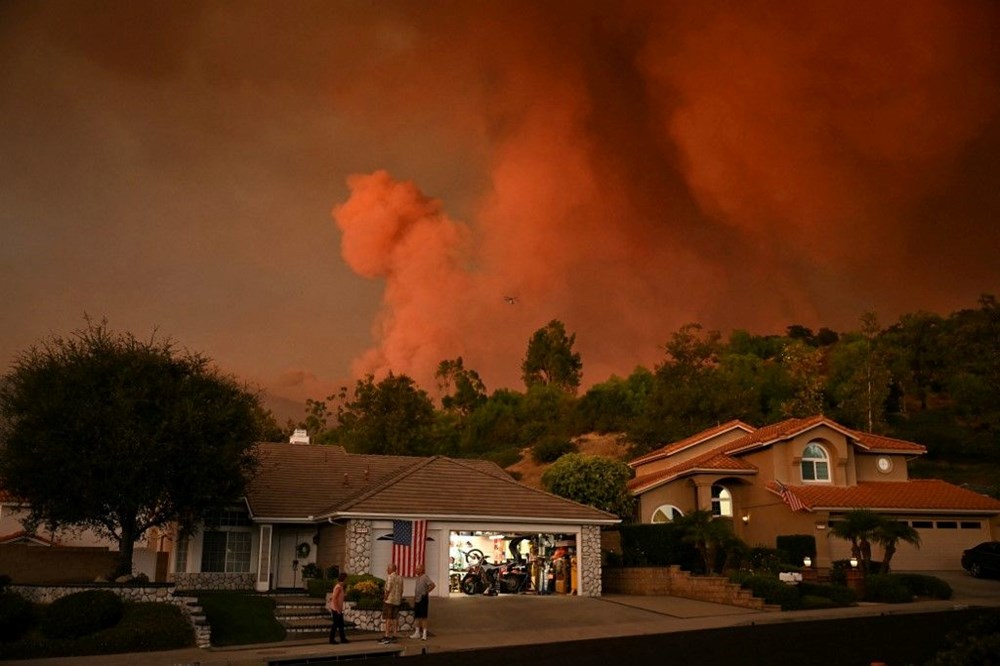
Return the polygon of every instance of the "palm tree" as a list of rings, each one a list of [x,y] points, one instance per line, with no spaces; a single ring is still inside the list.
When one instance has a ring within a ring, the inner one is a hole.
[[[732,529],[728,521],[720,519],[714,519],[711,511],[705,510],[696,510],[674,520],[684,531],[683,541],[693,544],[701,556],[705,567],[705,574],[714,574],[718,550],[729,538],[732,534]]]
[[[828,536],[833,536],[850,541],[852,556],[858,559],[864,573],[868,574],[871,557],[871,543],[877,530],[884,521],[880,515],[868,509],[854,509],[845,513],[841,520],[836,521],[831,525]]]
[[[890,573],[890,562],[896,550],[897,542],[902,541],[919,548],[921,544],[921,538],[918,531],[905,522],[887,518],[882,521],[872,536],[873,541],[883,546],[884,550],[882,573]]]

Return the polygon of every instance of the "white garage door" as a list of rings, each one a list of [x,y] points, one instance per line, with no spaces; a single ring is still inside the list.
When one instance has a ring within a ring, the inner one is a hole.
[[[988,521],[980,518],[950,518],[901,518],[917,530],[920,536],[921,544],[919,548],[900,542],[891,562],[891,566],[894,571],[934,571],[961,570],[960,562],[962,551],[990,539]],[[850,558],[850,547],[849,542],[830,536],[830,555],[833,560]],[[881,560],[883,556],[883,549],[877,545],[873,545],[872,556],[874,560]]]
[[[931,520],[925,519],[912,519],[907,522],[919,532],[922,546],[918,549],[908,544],[900,543],[891,563],[892,568],[897,571],[909,570],[918,571],[949,570],[961,570],[960,560],[963,551],[989,539],[989,528],[986,520],[978,518],[956,518],[938,519]]]
[[[372,574],[380,578],[384,579],[386,575],[386,569],[391,559],[392,545],[392,528],[381,529],[375,528],[373,532]],[[441,530],[428,529],[425,556],[425,566],[427,575],[437,583],[438,587],[433,594],[437,595],[442,586],[438,578],[440,545],[442,541]],[[414,588],[415,578],[404,578],[404,595],[411,596]],[[444,541],[447,549],[447,540],[445,536]],[[446,584],[443,589],[447,592]]]

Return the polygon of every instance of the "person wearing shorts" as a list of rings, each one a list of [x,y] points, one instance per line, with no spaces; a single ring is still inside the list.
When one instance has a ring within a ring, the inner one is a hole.
[[[395,642],[398,638],[399,610],[402,602],[403,586],[403,581],[397,572],[396,564],[390,563],[387,567],[387,578],[385,584],[383,611],[384,637],[378,642],[385,644]]]
[[[418,639],[427,640],[427,631],[429,604],[429,594],[436,586],[435,584],[425,572],[425,568],[423,564],[419,564],[414,571],[418,577],[415,584],[414,597],[415,632],[409,637],[412,639]]]

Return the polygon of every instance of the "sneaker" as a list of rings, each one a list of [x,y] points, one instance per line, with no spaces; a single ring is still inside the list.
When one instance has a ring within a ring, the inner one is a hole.
[[[386,645],[390,643],[391,639],[388,637],[384,637],[380,639],[379,639],[378,643],[381,644]]]
[[[425,641],[427,640],[427,636],[428,635],[424,634],[421,636],[421,640]]]
[[[421,637],[421,633],[418,631],[416,631],[408,638],[413,639],[418,639]]]

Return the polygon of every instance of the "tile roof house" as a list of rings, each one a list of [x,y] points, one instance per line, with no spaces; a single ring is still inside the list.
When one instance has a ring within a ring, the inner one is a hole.
[[[171,574],[179,587],[226,587],[264,590],[302,586],[301,568],[310,563],[352,573],[370,572],[383,577],[392,552],[394,521],[426,521],[426,569],[437,584],[436,594],[447,594],[451,585],[451,547],[459,535],[491,535],[509,539],[513,535],[557,535],[560,540],[574,543],[580,577],[578,594],[594,596],[600,595],[600,527],[619,523],[616,516],[518,483],[494,463],[480,460],[351,454],[342,447],[289,442],[258,444],[260,467],[248,487],[244,506],[206,520],[206,528],[178,543]]]
[[[896,569],[925,570],[959,569],[962,550],[1000,536],[1000,501],[939,480],[909,479],[907,461],[927,452],[920,444],[852,430],[821,415],[779,422],[758,429],[736,420],[728,422],[651,452],[628,463],[636,472],[628,487],[638,500],[640,522],[667,522],[677,515],[700,509],[712,511],[716,516],[732,518],[735,532],[747,544],[774,547],[778,535],[809,534],[816,536],[818,566],[825,567],[835,560],[849,557],[849,544],[828,536],[830,524],[852,508],[867,508],[906,522],[918,530],[922,541],[920,549],[901,543],[892,563]]]

